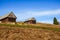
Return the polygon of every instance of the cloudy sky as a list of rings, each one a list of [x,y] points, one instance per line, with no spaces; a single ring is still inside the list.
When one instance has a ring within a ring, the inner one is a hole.
[[[53,21],[53,19],[55,16],[60,23],[60,0],[0,0],[0,16],[4,16],[3,15],[8,13],[12,11],[14,12],[14,13],[17,17],[17,21],[24,21],[29,18],[34,17],[36,18],[37,22],[47,23],[51,23],[52,25]]]

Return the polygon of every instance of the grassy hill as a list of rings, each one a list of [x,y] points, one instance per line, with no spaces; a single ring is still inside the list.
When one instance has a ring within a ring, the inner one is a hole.
[[[35,24],[14,24],[16,25],[10,24],[0,24],[0,40],[60,40],[60,25],[56,25],[48,24],[39,23]]]

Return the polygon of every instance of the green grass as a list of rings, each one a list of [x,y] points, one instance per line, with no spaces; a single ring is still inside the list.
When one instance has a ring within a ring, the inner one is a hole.
[[[42,29],[51,30],[55,31],[59,31],[60,33],[60,28],[56,28],[46,27],[35,26],[29,25],[23,25],[25,24],[21,25],[15,24],[16,25],[8,24],[0,24],[0,26],[12,27],[18,27],[27,28],[31,28]]]

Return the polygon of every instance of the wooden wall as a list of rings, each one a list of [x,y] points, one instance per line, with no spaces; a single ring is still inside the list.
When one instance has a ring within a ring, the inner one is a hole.
[[[2,23],[9,22],[16,22],[16,18],[7,18],[9,17],[2,19],[1,21]]]
[[[36,20],[27,20],[29,21],[25,21],[24,23],[31,24],[36,24]]]

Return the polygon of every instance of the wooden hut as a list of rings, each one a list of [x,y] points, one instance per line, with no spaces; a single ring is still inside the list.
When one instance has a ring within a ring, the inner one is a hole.
[[[18,18],[13,14],[15,13],[11,12],[5,15],[0,17],[0,22],[4,22],[2,23],[9,22],[16,22],[16,18]]]
[[[24,23],[31,24],[36,24],[36,19],[34,18],[29,18],[29,19],[24,22]]]

